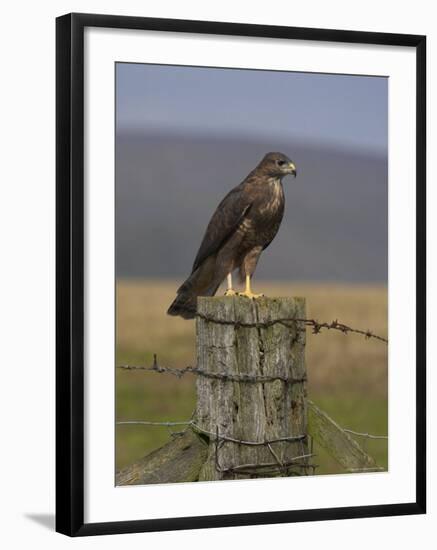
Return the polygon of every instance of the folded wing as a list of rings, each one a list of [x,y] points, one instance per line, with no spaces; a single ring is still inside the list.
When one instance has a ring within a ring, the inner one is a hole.
[[[217,207],[209,223],[197,254],[193,264],[192,273],[210,256],[218,251],[234,233],[249,211],[251,207],[251,198],[242,185],[239,185],[228,193]]]

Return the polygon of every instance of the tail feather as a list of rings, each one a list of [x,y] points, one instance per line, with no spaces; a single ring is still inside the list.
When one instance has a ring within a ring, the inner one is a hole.
[[[197,296],[189,295],[185,295],[179,294],[170,306],[167,312],[168,315],[176,316],[180,316],[185,319],[190,319],[194,318],[196,314],[197,300]]]
[[[167,314],[174,316],[180,316],[186,319],[191,319],[195,317],[197,309],[197,300],[198,296],[213,296],[216,292],[222,281],[218,281],[210,275],[215,263],[215,258],[211,258],[211,261],[206,260],[199,268],[192,273],[185,282],[181,285],[177,291],[177,296],[168,309]]]

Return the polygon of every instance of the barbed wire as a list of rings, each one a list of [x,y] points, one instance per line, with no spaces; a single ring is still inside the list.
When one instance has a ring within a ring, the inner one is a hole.
[[[340,322],[336,319],[330,322],[320,322],[314,319],[287,317],[263,321],[249,322],[225,320],[219,319],[203,314],[197,313],[197,317],[209,322],[216,324],[227,325],[232,325],[236,327],[251,328],[268,328],[276,324],[280,324],[290,328],[290,323],[302,323],[307,327],[312,327],[312,334],[319,334],[323,329],[330,330],[337,330],[345,334],[352,333],[364,336],[367,339],[375,339],[388,344],[388,339],[376,334],[369,330],[356,329]]]
[[[189,365],[180,369],[168,367],[160,366],[157,360],[157,354],[154,354],[153,364],[151,366],[123,365],[117,367],[124,370],[132,370],[171,374],[179,378],[187,374],[201,375],[207,378],[217,379],[236,382],[259,383],[264,383],[273,382],[278,380],[290,384],[301,383],[307,380],[307,376],[299,377],[286,376],[281,374],[271,375],[255,375],[240,373],[242,374],[234,374],[223,372],[211,372]]]
[[[191,421],[138,421],[135,420],[131,421],[117,421],[116,424],[119,425],[135,425],[158,426],[162,426],[166,427],[179,426],[183,425],[187,426],[191,425]]]
[[[373,435],[368,433],[362,432],[358,432],[350,429],[344,428],[342,430],[353,435],[369,439],[381,440],[382,439],[388,440],[388,436],[382,435]]]
[[[364,336],[365,340],[371,339],[375,339],[382,342],[388,344],[388,339],[376,334],[369,330],[356,329],[344,324],[339,322],[338,320],[334,320],[330,323],[324,322],[319,322],[313,319],[297,319],[297,321],[301,321],[305,323],[306,326],[311,326],[313,330],[312,331],[313,334],[317,334],[321,332],[322,329],[332,330],[337,330],[345,334],[352,333]]]
[[[316,455],[307,453],[282,461],[274,451],[271,445],[274,443],[288,441],[301,441],[308,436],[288,436],[260,442],[247,442],[220,435],[218,426],[216,426],[214,445],[215,452],[214,461],[217,472],[225,474],[256,475],[260,473],[265,476],[265,474],[282,472],[284,474],[288,474],[291,468],[303,468],[307,469],[312,467],[314,472],[315,465],[311,465],[305,462],[299,464],[298,460],[304,460]],[[249,463],[226,467],[221,467],[219,459],[219,450],[220,446],[224,441],[229,441],[244,445],[266,446],[274,458],[276,462],[262,463]]]
[[[116,425],[134,425],[157,426],[167,427],[180,426],[191,426],[196,430],[207,435],[215,435],[215,434],[202,428],[192,420],[184,421],[154,421],[132,420],[127,421],[117,421]],[[226,440],[244,445],[260,445],[284,441],[299,441],[304,439],[308,436],[302,435],[297,436],[289,436],[261,442],[252,442],[244,441],[233,438],[227,438]],[[345,428],[340,428],[345,432],[350,433],[357,436],[361,436],[369,439],[382,440],[382,439],[387,440],[390,438],[386,435],[375,435],[364,432],[358,432]],[[226,436],[219,436],[224,440]]]
[[[161,426],[166,427],[179,426],[183,425],[192,427],[194,431],[214,437],[217,437],[216,433],[207,430],[198,425],[197,423],[192,420],[188,421],[164,421],[160,422],[156,421],[150,421],[135,420],[131,421],[117,421],[116,425],[123,425],[134,424],[150,426]],[[230,442],[245,446],[262,446],[282,442],[297,442],[306,439],[307,435],[289,435],[285,436],[262,441],[247,441],[224,435],[219,435],[219,440],[222,441]]]

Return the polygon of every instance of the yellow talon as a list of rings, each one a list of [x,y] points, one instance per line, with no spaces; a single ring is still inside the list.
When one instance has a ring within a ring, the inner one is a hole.
[[[240,292],[239,291],[238,296],[246,297],[252,299],[257,299],[264,296],[264,294],[255,294],[251,292],[243,291],[245,292]]]
[[[246,275],[246,287],[244,292],[239,292],[238,295],[246,297],[250,299],[255,299],[265,296],[262,294],[256,294],[252,292],[251,287],[250,276]]]
[[[233,296],[237,295],[237,292],[232,289],[227,289],[224,294],[226,296]]]
[[[226,290],[224,295],[227,296],[234,296],[238,294],[233,290],[232,286],[232,273],[229,273],[227,276],[227,290]]]

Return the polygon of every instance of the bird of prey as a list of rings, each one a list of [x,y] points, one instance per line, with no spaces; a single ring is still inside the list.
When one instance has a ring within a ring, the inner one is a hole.
[[[251,173],[237,186],[230,191],[219,204],[209,223],[194,262],[191,274],[177,291],[177,296],[167,311],[168,315],[180,316],[186,319],[195,318],[198,296],[213,296],[223,281],[227,276],[227,288],[225,295],[231,296],[236,294],[232,286],[232,271],[239,269],[240,279],[245,282],[245,291],[237,294],[255,299],[262,295],[252,293],[251,280],[261,253],[271,242],[277,233],[283,217],[285,200],[282,182],[283,177],[290,174],[296,177],[296,168],[293,162],[284,154],[277,152],[269,152]]]

